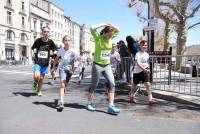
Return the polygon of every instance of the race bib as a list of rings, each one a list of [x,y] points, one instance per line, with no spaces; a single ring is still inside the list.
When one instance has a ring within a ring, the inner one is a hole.
[[[48,55],[48,52],[46,51],[39,51],[38,54],[38,58],[42,58],[47,59]]]
[[[101,58],[102,60],[106,60],[110,59],[110,51],[108,50],[101,50]]]

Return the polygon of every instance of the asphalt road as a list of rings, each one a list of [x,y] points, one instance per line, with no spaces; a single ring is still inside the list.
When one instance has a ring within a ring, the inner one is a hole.
[[[41,97],[36,96],[31,90],[32,78],[32,70],[31,66],[4,67],[0,67],[0,134],[75,134],[134,134],[132,133],[141,134],[175,134],[173,133],[182,134],[200,134],[200,109],[193,106],[180,104],[163,100],[159,100],[159,104],[153,107],[149,107],[145,96],[140,96],[137,104],[131,105],[128,100],[128,91],[117,88],[116,105],[121,109],[121,113],[118,115],[111,115],[106,113],[107,107],[107,100],[104,94],[104,80],[102,80],[95,95],[94,103],[98,110],[95,112],[90,112],[85,110],[86,98],[85,99],[86,91],[90,84],[90,68],[86,69],[86,74],[83,82],[81,85],[77,84],[77,74],[72,78],[65,96],[65,107],[62,112],[58,112],[55,107],[58,98],[59,86],[59,79],[57,79],[54,85],[49,85],[48,82],[50,82],[49,76],[47,76],[44,82],[43,91],[44,95]]]

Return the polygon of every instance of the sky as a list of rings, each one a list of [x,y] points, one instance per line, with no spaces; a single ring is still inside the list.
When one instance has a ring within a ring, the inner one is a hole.
[[[120,32],[118,36],[114,39],[114,43],[120,40],[125,40],[126,35],[131,35],[137,37],[142,36],[142,31],[143,27],[148,24],[140,22],[137,16],[136,15],[135,11],[127,6],[129,0],[48,0],[50,1],[57,5],[64,10],[65,17],[66,16],[70,16],[72,20],[82,25],[82,24],[86,24],[86,26],[92,26],[92,25],[105,22],[106,23],[111,23],[116,26],[120,28]],[[188,34],[188,37],[186,45],[200,44],[200,26],[196,26],[195,28],[190,30]],[[175,40],[171,40],[173,44]],[[200,17],[197,18],[200,20]],[[195,20],[197,19],[196,17]]]

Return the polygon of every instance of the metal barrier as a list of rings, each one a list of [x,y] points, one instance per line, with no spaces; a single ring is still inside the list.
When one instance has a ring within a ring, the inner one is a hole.
[[[199,96],[200,96],[200,55],[189,55],[173,56],[167,55],[169,56],[150,56],[150,58],[149,62],[152,68],[151,72],[152,74],[152,86],[153,90],[162,90],[166,91],[173,92],[190,95]],[[131,70],[132,62],[128,62],[131,60],[132,61],[130,57],[125,57],[127,58],[122,58],[122,63],[126,66],[131,66],[124,72],[128,71],[131,72]],[[179,59],[183,59],[182,60],[180,68],[179,69],[177,64]],[[120,76],[122,71],[118,70],[119,76]]]
[[[18,65],[22,64],[22,61],[10,60],[0,60],[0,65]]]

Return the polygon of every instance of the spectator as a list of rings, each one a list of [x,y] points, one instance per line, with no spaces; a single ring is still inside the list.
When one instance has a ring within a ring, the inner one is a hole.
[[[122,41],[120,41],[117,43],[119,48],[119,53],[122,60],[121,59],[120,69],[120,73],[119,77],[122,79],[124,79],[124,72],[126,75],[126,82],[130,83],[130,67],[131,63],[130,54],[128,49],[124,42],[125,41],[120,40]]]

